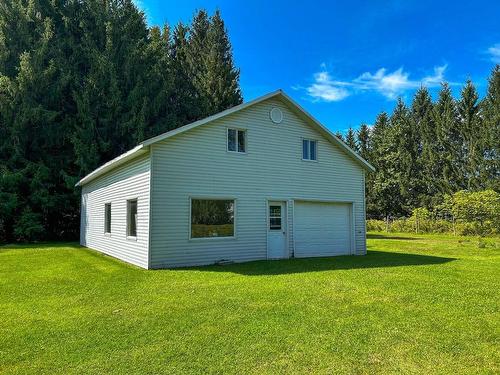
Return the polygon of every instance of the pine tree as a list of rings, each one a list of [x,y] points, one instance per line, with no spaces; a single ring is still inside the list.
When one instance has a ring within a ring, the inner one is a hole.
[[[455,102],[452,96],[451,90],[448,84],[444,83],[440,91],[438,100],[434,107],[434,121],[436,125],[437,147],[440,156],[438,169],[440,173],[437,178],[436,184],[439,190],[439,195],[449,194],[466,188],[461,176],[460,166],[457,162],[457,156],[460,155],[462,146],[460,134],[457,127],[457,111]]]
[[[411,111],[412,119],[420,141],[418,149],[418,165],[420,169],[421,193],[418,199],[418,206],[430,208],[434,205],[432,199],[438,190],[438,186],[436,178],[440,174],[439,165],[439,161],[440,157],[436,141],[436,126],[434,120],[432,99],[426,87],[421,87],[415,94],[412,104]]]
[[[371,153],[370,130],[369,128],[365,123],[361,124],[360,128],[357,132],[357,143],[359,146],[359,152],[360,154],[364,159],[369,161],[371,158],[370,152]]]
[[[232,54],[232,50],[227,31],[218,9],[210,19],[210,25],[207,36],[207,40],[209,45],[209,50],[207,58],[207,74],[203,86],[210,100],[208,104],[208,112],[204,115],[210,115],[239,104],[242,102],[242,96],[239,84],[240,71],[235,65]]]
[[[347,132],[346,135],[345,141],[348,146],[354,151],[358,153],[359,151],[358,145],[357,143],[356,134],[354,130],[350,127]]]
[[[468,190],[477,190],[481,188],[481,165],[484,158],[484,140],[487,134],[482,134],[484,129],[481,125],[481,120],[479,116],[479,111],[478,94],[471,80],[468,80],[461,92],[461,97],[457,104],[457,111],[459,116],[458,127],[460,139],[462,146],[460,149],[460,153],[457,157],[457,163],[465,181]]]
[[[203,106],[199,98],[198,91],[191,79],[188,52],[188,38],[189,28],[181,23],[177,23],[173,33],[173,39],[171,47],[171,63],[173,79],[173,87],[175,87],[175,95],[172,99],[173,110],[176,115],[176,127],[195,121],[203,117]]]
[[[403,213],[406,215],[410,214],[413,208],[420,206],[420,199],[425,187],[422,179],[421,158],[421,144],[420,133],[411,111],[407,108],[401,100],[399,100],[394,114],[399,114],[397,121],[393,126],[397,140],[397,162],[400,175],[400,182],[401,194],[403,201]],[[390,121],[395,121],[392,117]]]
[[[188,42],[188,49],[187,60],[189,68],[189,73],[194,86],[196,88],[196,92],[201,108],[200,116],[205,117],[209,115],[211,110],[210,106],[211,96],[212,93],[207,90],[206,83],[209,73],[208,59],[211,46],[208,38],[211,25],[209,17],[206,11],[202,9],[197,12],[192,20],[191,25]]]
[[[190,50],[203,27],[193,25],[191,34],[188,26],[178,25],[172,36],[167,24],[162,31],[158,27],[147,28],[143,13],[139,12],[131,0],[43,1],[9,0],[0,6],[0,241],[55,239],[74,239],[78,237],[80,191],[74,188],[75,182],[99,165],[125,151],[144,139],[204,117],[207,111],[200,99],[203,95],[218,105],[217,112],[242,101],[238,80],[239,71],[234,67],[229,40],[220,15],[216,13],[212,18],[205,38],[200,38],[199,47],[205,46],[205,64],[196,68],[189,58],[197,55]],[[218,86],[212,91],[203,86],[211,80]],[[207,36],[213,23],[212,44]],[[207,19],[206,12],[200,12],[200,22]],[[194,84],[198,76],[201,84]],[[212,62],[208,59],[212,50]]]
[[[496,190],[498,193],[500,190],[500,102],[500,65],[496,65],[492,72],[488,82],[488,87],[486,95],[481,104],[482,124],[484,128],[482,132],[484,136],[484,155],[480,171],[481,181],[483,186]]]
[[[377,116],[371,135],[371,157],[370,161],[376,170],[374,173],[368,173],[365,178],[366,190],[367,212],[369,216],[378,217],[387,217],[390,213],[389,208],[385,206],[385,202],[390,198],[388,195],[389,191],[384,187],[385,163],[383,158],[386,152],[386,138],[389,128],[389,117],[384,111]]]

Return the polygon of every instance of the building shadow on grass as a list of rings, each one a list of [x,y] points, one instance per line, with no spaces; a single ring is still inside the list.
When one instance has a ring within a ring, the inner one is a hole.
[[[185,270],[198,270],[208,272],[229,272],[252,276],[255,275],[275,275],[299,273],[341,270],[412,266],[435,265],[447,263],[457,259],[433,256],[413,254],[370,250],[366,256],[342,256],[318,258],[287,259],[283,260],[267,260],[233,264],[183,268]]]

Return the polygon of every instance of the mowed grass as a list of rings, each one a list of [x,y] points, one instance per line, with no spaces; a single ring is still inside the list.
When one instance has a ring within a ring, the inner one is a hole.
[[[164,373],[231,373],[235,374],[290,373],[336,373],[351,374],[410,373],[491,374],[500,372],[500,239],[488,239],[484,248],[478,248],[478,240],[448,236],[371,233],[368,240],[369,252],[367,256],[256,262],[223,266],[214,266],[175,270],[145,271],[72,244],[14,246],[0,247],[0,374]]]

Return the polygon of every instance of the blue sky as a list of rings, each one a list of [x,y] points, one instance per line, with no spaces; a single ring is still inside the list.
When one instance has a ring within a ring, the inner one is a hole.
[[[458,96],[462,84],[468,77],[474,81],[481,96],[485,93],[487,79],[495,63],[500,63],[500,1],[426,1],[292,1],[248,0],[244,2],[229,0],[200,1],[192,0],[165,1],[155,0],[137,0],[136,4],[145,12],[149,25],[175,24],[180,21],[186,23],[190,21],[196,9],[206,8],[211,14],[216,8],[220,9],[229,31],[237,66],[241,69],[241,84],[245,101],[281,88],[330,129],[344,131],[350,126],[357,128],[363,122],[371,124],[382,109],[390,113],[399,95],[409,103],[415,90],[423,83],[436,96],[441,80],[451,82],[454,93]]]

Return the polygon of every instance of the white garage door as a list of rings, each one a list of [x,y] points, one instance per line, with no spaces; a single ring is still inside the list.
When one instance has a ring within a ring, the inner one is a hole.
[[[350,254],[351,235],[350,216],[351,204],[323,203],[301,202],[296,202],[294,215],[295,247],[295,257],[302,257],[327,256]]]

